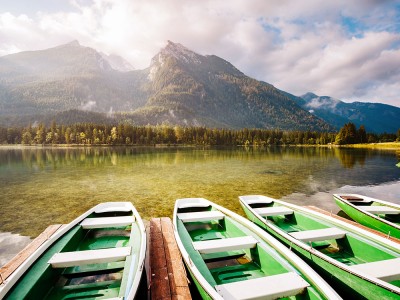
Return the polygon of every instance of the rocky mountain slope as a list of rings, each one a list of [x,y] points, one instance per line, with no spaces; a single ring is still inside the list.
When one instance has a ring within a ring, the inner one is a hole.
[[[23,52],[0,57],[0,125],[26,125],[30,123],[45,122],[54,119],[57,123],[92,122],[97,121],[114,123],[124,121],[139,125],[158,124],[228,128],[275,128],[293,130],[307,130],[330,131],[335,129],[328,123],[337,124],[322,114],[311,113],[308,100],[300,98],[279,90],[270,84],[250,78],[222,58],[212,55],[200,55],[179,44],[170,42],[153,57],[149,67],[143,70],[136,70],[122,58],[101,53],[92,48],[84,47],[76,41],[47,50]]]

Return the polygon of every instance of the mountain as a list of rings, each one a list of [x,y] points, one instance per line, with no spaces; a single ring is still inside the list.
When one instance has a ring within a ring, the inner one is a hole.
[[[91,48],[81,46],[78,42],[74,41],[70,43],[53,48],[39,51],[29,51],[0,57],[0,116],[18,116],[21,120],[21,116],[46,115],[74,109],[107,113],[114,110],[115,103],[118,110],[128,111],[133,110],[142,105],[145,101],[140,92],[141,81],[147,77],[140,71],[122,72],[113,68],[115,64],[106,56]]]
[[[74,42],[52,48],[38,51],[28,51],[0,57],[0,125],[24,125],[37,122],[48,122],[53,119],[60,123],[91,122],[114,123],[124,121],[137,125],[158,124],[228,128],[256,128],[331,131],[335,129],[330,123],[339,129],[339,123],[363,114],[364,118],[373,118],[375,108],[381,109],[384,105],[366,104],[373,116],[368,115],[360,102],[357,107],[360,113],[346,114],[346,109],[341,109],[341,114],[319,109],[328,106],[335,102],[321,99],[320,107],[316,107],[314,97],[297,97],[276,88],[270,84],[250,78],[244,74],[227,61],[214,55],[200,55],[179,44],[170,42],[153,57],[148,68],[141,70],[136,70],[123,58],[102,53]],[[387,106],[387,113],[397,112],[396,108]],[[347,104],[340,101],[335,104],[335,109]],[[393,128],[382,124],[388,132]]]
[[[305,109],[332,125],[338,130],[346,123],[351,122],[357,126],[364,125],[367,132],[381,133],[386,132],[395,133],[400,127],[400,108],[394,106],[378,103],[367,103],[359,102],[347,103],[337,99],[327,96],[318,96],[312,93],[308,93],[299,97],[291,98],[298,104]]]
[[[255,128],[271,128],[313,130],[329,130],[330,126],[301,108],[294,102],[285,96],[277,89],[269,84],[255,80],[245,75],[228,62],[214,55],[203,56],[191,51],[180,44],[168,42],[167,46],[154,56],[148,69],[148,90],[150,95],[145,105],[135,111],[132,115],[139,119],[143,117],[153,123],[157,122],[173,124],[215,127],[236,128],[248,127]]]
[[[178,44],[170,42],[153,57],[149,67],[143,70],[133,70],[132,66],[121,58],[106,55],[91,48],[81,46],[76,40],[67,44],[45,50],[24,52],[0,57],[0,124],[4,125],[33,123],[37,121],[48,122],[52,117],[60,122],[81,122],[94,120],[116,122],[124,120],[138,125],[161,124],[231,128],[271,128],[313,130],[331,130],[330,125],[301,108],[292,100],[268,83],[257,81],[245,75],[228,62],[214,55],[202,56]]]

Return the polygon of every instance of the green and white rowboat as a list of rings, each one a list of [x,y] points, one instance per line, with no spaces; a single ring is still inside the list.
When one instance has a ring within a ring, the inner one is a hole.
[[[340,295],[347,299],[400,299],[400,244],[395,243],[370,232],[334,218],[303,207],[298,206],[263,196],[253,195],[239,197],[242,206],[248,218],[287,245],[322,275],[325,280],[332,285]]]
[[[290,299],[341,299],[338,295],[319,275],[293,253],[261,229],[242,217],[222,207],[202,198],[187,198],[176,201],[174,212],[174,233],[184,261],[203,299],[275,299],[279,298]]]
[[[145,228],[141,219],[133,205],[129,202],[108,202],[97,205],[55,233],[18,267],[15,271],[0,287],[0,299],[126,299],[134,299],[143,271],[146,246],[146,239]]]
[[[400,205],[357,194],[334,194],[333,197],[339,207],[350,217],[355,221],[361,224],[384,233],[392,237],[400,238]]]

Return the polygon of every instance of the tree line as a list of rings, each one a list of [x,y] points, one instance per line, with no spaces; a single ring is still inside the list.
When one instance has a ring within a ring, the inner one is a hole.
[[[270,130],[264,129],[242,129],[238,130],[228,129],[214,129],[203,127],[188,127],[160,125],[156,126],[135,126],[130,124],[104,125],[89,123],[81,123],[68,126],[56,124],[54,120],[50,125],[40,124],[36,126],[18,127],[0,127],[0,144],[50,145],[64,144],[73,145],[154,145],[158,144],[175,145],[224,145],[228,146],[243,145],[265,146],[270,145],[311,145],[346,144],[360,142],[394,141],[400,134],[400,130],[397,134],[377,134],[366,133],[363,127],[356,131],[354,124],[346,124],[338,133],[301,131],[286,131],[275,129]]]
[[[336,136],[335,139],[335,144],[340,145],[350,144],[367,143],[387,142],[400,141],[400,128],[397,132],[397,134],[384,133],[377,135],[378,134],[367,133],[364,126],[362,125],[357,129],[354,123],[349,122],[344,125]]]

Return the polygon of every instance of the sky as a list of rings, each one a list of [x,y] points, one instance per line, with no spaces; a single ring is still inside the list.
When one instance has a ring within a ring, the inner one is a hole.
[[[214,54],[227,60],[248,76],[267,82],[278,88],[296,95],[312,92],[321,96],[330,96],[345,101],[380,102],[400,107],[400,0],[194,0],[4,0],[0,0],[0,56],[23,51],[45,49],[76,40],[81,44],[109,54],[117,54],[125,58],[138,70],[149,66],[151,58],[170,40],[203,55]]]

